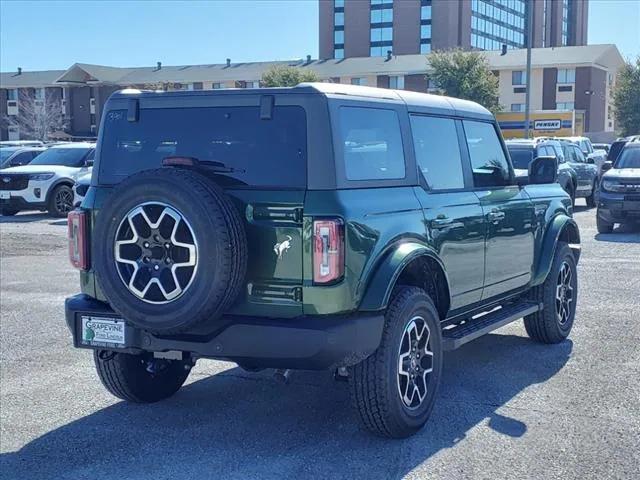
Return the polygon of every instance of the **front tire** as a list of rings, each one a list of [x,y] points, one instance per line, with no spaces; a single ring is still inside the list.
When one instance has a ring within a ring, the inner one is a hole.
[[[611,233],[613,230],[614,224],[606,222],[600,217],[600,216],[598,211],[596,214],[596,225],[598,233],[602,234]]]
[[[154,360],[152,354],[135,355],[104,350],[94,350],[94,360],[98,376],[105,387],[111,394],[125,401],[136,403],[152,403],[168,398],[177,392],[185,382],[189,374],[191,364],[177,360],[156,360],[155,368],[150,372],[148,361]]]
[[[66,217],[73,208],[73,200],[74,196],[72,188],[67,185],[60,185],[54,189],[49,200],[48,211],[51,215],[59,218]]]
[[[540,343],[553,344],[558,343],[567,338],[572,328],[575,316],[577,296],[578,292],[577,271],[575,258],[568,244],[562,242],[557,245],[552,267],[544,283],[532,288],[530,295],[531,299],[544,305],[543,310],[524,317],[524,325],[529,337]]]
[[[432,300],[421,288],[404,286],[396,289],[385,316],[385,324],[380,345],[371,356],[351,368],[349,377],[352,401],[359,414],[360,422],[365,429],[380,436],[392,438],[405,438],[419,431],[428,419],[434,404],[442,370],[442,339],[438,313]]]
[[[596,206],[596,193],[597,187],[596,189],[596,185],[595,181],[592,187],[591,194],[585,198],[587,207],[592,208]]]

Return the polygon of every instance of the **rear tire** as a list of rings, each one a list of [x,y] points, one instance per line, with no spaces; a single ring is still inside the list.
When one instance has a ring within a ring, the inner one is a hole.
[[[567,243],[562,242],[557,245],[551,270],[544,283],[532,288],[530,292],[530,298],[535,301],[544,305],[543,310],[524,317],[524,325],[529,337],[538,342],[550,344],[558,343],[567,338],[572,328],[575,316],[578,288],[576,263],[575,258]]]
[[[585,198],[587,207],[592,208],[596,206],[596,186],[595,182],[592,186],[591,194]]]
[[[567,192],[569,195],[571,199],[571,203],[572,207],[575,207],[576,197],[576,189],[571,185],[568,190]]]
[[[602,234],[611,233],[612,233],[614,225],[615,224],[604,222],[606,221],[602,220],[598,212],[596,214],[596,225],[598,233]]]
[[[48,210],[49,214],[59,218],[66,217],[69,212],[73,209],[73,200],[74,196],[72,188],[67,185],[60,185],[53,190],[49,199]]]
[[[404,286],[396,289],[386,313],[385,325],[379,347],[371,356],[351,368],[349,378],[352,401],[359,414],[360,422],[365,429],[377,435],[392,438],[405,438],[419,431],[428,419],[434,404],[442,370],[442,340],[438,313],[432,300],[421,288]]]
[[[94,350],[94,359],[98,376],[105,387],[111,394],[125,401],[136,403],[152,403],[168,398],[177,392],[185,382],[189,374],[190,364],[176,360],[155,360],[161,362],[160,369],[151,374],[147,369],[147,362],[154,357],[150,354],[134,355],[123,353],[118,353],[105,350]]]

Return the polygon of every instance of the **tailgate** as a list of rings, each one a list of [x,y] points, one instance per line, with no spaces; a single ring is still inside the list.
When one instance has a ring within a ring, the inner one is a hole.
[[[247,235],[249,256],[247,269],[246,288],[229,313],[233,314],[254,315],[291,318],[302,314],[303,254],[303,210],[305,190],[286,191],[264,190],[228,190],[225,192],[233,198],[243,218]]]

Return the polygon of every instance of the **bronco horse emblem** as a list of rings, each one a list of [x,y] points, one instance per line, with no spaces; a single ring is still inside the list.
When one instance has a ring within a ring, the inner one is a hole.
[[[287,240],[285,240],[281,242],[274,245],[274,251],[277,255],[279,260],[282,258],[284,253],[291,248],[291,244],[292,238],[291,236],[287,235]]]

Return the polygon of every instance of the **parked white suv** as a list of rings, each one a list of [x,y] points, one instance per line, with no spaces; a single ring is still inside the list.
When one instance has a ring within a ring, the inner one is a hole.
[[[74,192],[72,188],[77,178],[91,171],[95,149],[95,143],[67,143],[53,146],[36,157],[30,164],[6,169],[0,171],[0,214],[7,216],[13,215],[22,210],[47,210],[51,214],[58,217],[65,217],[73,207]]]

